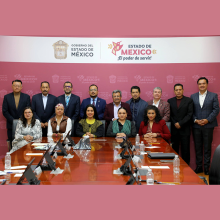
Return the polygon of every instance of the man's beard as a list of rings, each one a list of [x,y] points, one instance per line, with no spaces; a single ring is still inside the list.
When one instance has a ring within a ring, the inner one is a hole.
[[[67,95],[71,94],[71,91],[67,92],[64,93]]]
[[[96,95],[94,96],[90,95],[91,98],[96,98],[98,96]]]

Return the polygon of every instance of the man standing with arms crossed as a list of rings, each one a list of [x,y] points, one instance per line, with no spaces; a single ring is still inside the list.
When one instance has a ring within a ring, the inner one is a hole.
[[[203,163],[203,145],[204,147],[204,167],[205,175],[209,174],[210,161],[211,155],[211,146],[213,138],[213,133],[214,127],[218,126],[216,117],[219,113],[219,109],[218,94],[207,91],[208,83],[208,79],[204,77],[200,77],[197,81],[199,92],[191,95],[191,99],[192,99],[194,104],[193,123],[194,121],[193,128],[193,132],[196,154],[196,164],[197,166],[194,172],[198,173],[203,172],[202,161]]]

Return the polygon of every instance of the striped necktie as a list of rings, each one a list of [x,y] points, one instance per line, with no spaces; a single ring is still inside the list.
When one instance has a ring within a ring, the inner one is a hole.
[[[70,99],[70,97],[68,96],[66,96],[66,105],[67,107]]]

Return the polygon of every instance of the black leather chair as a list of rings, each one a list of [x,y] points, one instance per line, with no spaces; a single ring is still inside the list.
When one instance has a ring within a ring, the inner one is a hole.
[[[105,137],[105,129],[106,121],[104,120],[99,120],[102,122],[104,129],[103,137]]]
[[[213,156],[210,168],[209,175],[209,184],[212,185],[220,185],[220,144],[216,149]]]
[[[12,129],[12,140],[16,139],[15,138],[15,133],[17,124],[19,119],[15,119],[13,120]]]

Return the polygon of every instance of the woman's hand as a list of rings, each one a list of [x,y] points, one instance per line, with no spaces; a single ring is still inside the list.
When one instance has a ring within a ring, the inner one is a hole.
[[[150,138],[157,137],[157,134],[155,133],[146,133],[144,136],[144,138]]]
[[[33,136],[29,135],[27,135],[23,137],[27,142],[29,142],[33,140]]]
[[[120,137],[126,137],[126,134],[124,133],[117,133],[117,135],[115,136]]]
[[[64,135],[61,133],[53,133],[52,137],[62,137]]]

